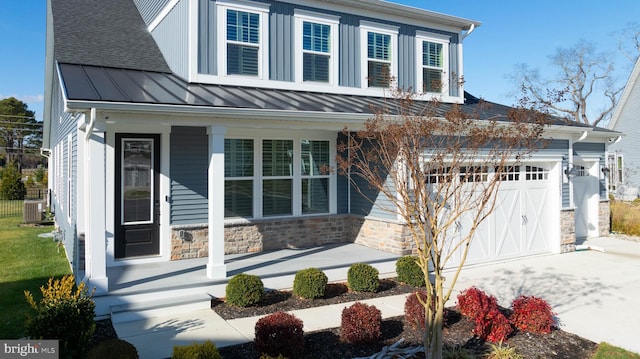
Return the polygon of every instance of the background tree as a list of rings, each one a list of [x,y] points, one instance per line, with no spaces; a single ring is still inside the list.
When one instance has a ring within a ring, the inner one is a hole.
[[[354,132],[348,129],[343,130],[346,139],[339,145],[338,172],[347,176],[357,191],[381,209],[401,219],[410,234],[426,284],[425,319],[426,327],[424,338],[426,358],[442,358],[443,308],[450,297],[466,258],[470,243],[477,228],[494,210],[498,189],[507,172],[544,143],[541,139],[544,128],[544,113],[515,108],[507,118],[496,118],[484,121],[474,120],[476,114],[466,114],[456,105],[444,116],[437,116],[438,102],[414,102],[410,95],[400,94],[388,106],[399,113],[391,115],[384,110],[366,122],[363,128]],[[455,273],[447,277],[447,288],[445,291],[443,271],[458,252],[463,256],[455,269]],[[381,193],[388,201],[374,201]]]
[[[22,169],[24,154],[38,154],[42,141],[42,130],[41,123],[37,122],[35,118],[35,112],[28,109],[28,105],[14,97],[11,97],[0,100],[0,145],[6,152],[6,156],[7,162],[16,162],[18,166],[18,171]]]
[[[538,69],[533,69],[524,64],[517,65],[515,71],[511,76],[518,86],[531,100],[551,109],[554,114],[567,119],[592,126],[596,126],[609,120],[615,108],[619,96],[624,87],[615,80],[615,69],[611,54],[597,51],[593,44],[583,39],[573,46],[568,48],[558,48],[554,54],[550,56],[550,62],[558,71],[553,79],[545,79],[541,77]],[[596,109],[596,103],[604,103]]]
[[[9,200],[22,200],[25,198],[27,190],[25,185],[22,181],[21,175],[15,162],[11,162],[6,165],[2,172],[0,183],[0,199]]]

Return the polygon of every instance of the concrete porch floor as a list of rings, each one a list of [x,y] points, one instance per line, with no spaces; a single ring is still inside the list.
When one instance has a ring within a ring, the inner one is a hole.
[[[156,301],[160,299],[168,300],[172,298],[194,296],[205,294],[214,297],[224,297],[227,280],[239,273],[253,274],[259,276],[267,289],[286,289],[292,287],[295,273],[302,269],[313,267],[323,270],[331,281],[344,280],[350,264],[361,262],[370,264],[378,269],[381,277],[395,276],[395,262],[400,256],[356,244],[335,244],[303,249],[287,249],[254,253],[230,255],[224,256],[227,267],[227,277],[222,279],[210,279],[206,277],[206,266],[207,258],[120,266],[108,268],[107,273],[109,280],[109,294],[102,296],[96,296],[96,313],[99,317],[111,314],[111,307]]]

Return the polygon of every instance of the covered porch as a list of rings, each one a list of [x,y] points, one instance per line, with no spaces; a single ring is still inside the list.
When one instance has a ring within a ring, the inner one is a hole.
[[[395,276],[395,263],[399,256],[394,254],[351,243],[326,245],[301,249],[286,249],[253,253],[226,255],[224,261],[227,267],[227,277],[223,279],[209,279],[206,274],[207,258],[130,265],[106,268],[109,279],[109,292],[95,297],[96,305],[96,316],[105,317],[117,311],[140,311],[152,308],[165,308],[180,304],[201,302],[205,307],[212,297],[224,297],[227,280],[240,272],[259,276],[263,282],[266,290],[292,288],[295,273],[300,270],[312,267],[318,268],[325,272],[330,281],[346,281],[348,268],[354,263],[368,263],[378,269],[381,278]]]

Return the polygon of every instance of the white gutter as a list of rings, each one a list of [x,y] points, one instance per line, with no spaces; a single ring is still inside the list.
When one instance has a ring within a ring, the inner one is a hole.
[[[90,120],[88,124],[85,129],[85,141],[88,142],[91,134],[93,130],[95,124],[95,120],[97,116],[97,112],[96,107],[92,107],[90,111]]]
[[[470,27],[467,31],[467,32],[462,35],[462,40],[463,40],[467,37],[474,31],[476,27],[475,24],[472,23]]]

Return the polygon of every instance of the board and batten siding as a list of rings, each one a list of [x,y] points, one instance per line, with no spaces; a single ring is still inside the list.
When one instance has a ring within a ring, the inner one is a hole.
[[[360,21],[398,26],[398,85],[405,89],[415,89],[418,81],[417,77],[416,50],[417,52],[415,37],[417,31],[438,34],[444,34],[450,36],[449,57],[449,95],[459,96],[458,77],[460,73],[458,66],[458,34],[444,31],[362,16],[276,1],[259,1],[270,4],[269,15],[269,80],[291,82],[295,81],[295,19],[294,14],[296,9],[331,15],[339,18],[339,66],[338,81],[340,86],[357,88],[361,87],[362,76],[360,46]],[[203,74],[217,75],[216,50],[218,48],[214,13],[216,3],[212,0],[199,0],[199,60],[198,71]],[[172,66],[172,60],[167,60]],[[175,29],[178,33],[183,30]],[[160,45],[164,52],[165,48]]]
[[[145,22],[148,27],[151,24],[164,8],[164,7],[168,5],[171,0],[134,0],[134,3],[138,9],[141,16]],[[179,2],[187,3],[187,0],[182,0]]]
[[[208,166],[208,137],[205,127],[172,127],[170,139],[171,186],[170,184],[171,202],[170,221],[171,225],[203,224],[208,222],[207,172]]]

